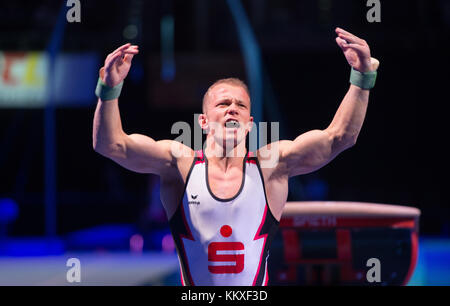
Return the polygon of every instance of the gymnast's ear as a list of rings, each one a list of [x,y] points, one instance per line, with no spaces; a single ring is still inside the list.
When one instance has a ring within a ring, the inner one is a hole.
[[[208,120],[206,115],[204,114],[200,114],[198,118],[198,122],[201,128],[204,130],[209,128]]]
[[[252,129],[254,124],[254,119],[251,115],[250,117],[250,120],[247,124],[248,133],[249,131],[250,133]]]

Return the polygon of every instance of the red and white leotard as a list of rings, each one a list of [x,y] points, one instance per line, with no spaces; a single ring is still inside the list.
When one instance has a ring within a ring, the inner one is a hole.
[[[170,226],[177,250],[180,264],[182,285],[226,285],[233,286],[266,285],[268,281],[267,262],[269,254],[269,246],[277,230],[279,223],[272,214],[268,204],[261,170],[258,160],[250,152],[243,160],[243,172],[241,186],[238,192],[234,197],[227,199],[220,199],[212,193],[208,180],[208,161],[202,151],[197,151],[187,178],[183,198],[175,213],[169,221]]]

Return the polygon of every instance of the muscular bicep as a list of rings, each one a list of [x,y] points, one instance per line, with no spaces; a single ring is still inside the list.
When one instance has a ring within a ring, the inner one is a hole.
[[[157,141],[147,136],[139,134],[133,134],[129,135],[125,135],[122,142],[118,144],[116,149],[107,156],[122,166],[132,171],[142,173],[147,173],[162,174],[177,166],[176,165],[177,157],[183,154],[187,154],[187,150],[191,150],[179,142],[171,140],[163,140]]]
[[[337,145],[336,138],[334,135],[326,130],[312,130],[298,136],[294,141],[280,141],[280,163],[288,174],[289,177],[310,173],[324,166],[337,156],[342,151],[341,147]]]

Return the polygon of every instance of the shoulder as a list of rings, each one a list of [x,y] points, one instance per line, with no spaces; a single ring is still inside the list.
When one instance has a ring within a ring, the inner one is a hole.
[[[285,160],[285,155],[291,145],[292,141],[284,140],[273,142],[262,147],[256,151],[256,155],[262,171],[267,179],[274,176],[278,177],[284,173],[287,174],[287,168]]]
[[[259,160],[262,161],[270,159],[274,159],[278,160],[283,158],[287,151],[289,150],[293,143],[293,141],[287,140],[279,140],[281,141],[276,141],[263,146],[256,151],[256,154]]]
[[[158,141],[170,154],[172,157],[172,163],[173,167],[168,171],[160,175],[166,179],[170,179],[175,176],[184,178],[184,174],[188,172],[193,161],[195,157],[195,151],[189,147],[177,141],[173,140],[162,140]]]

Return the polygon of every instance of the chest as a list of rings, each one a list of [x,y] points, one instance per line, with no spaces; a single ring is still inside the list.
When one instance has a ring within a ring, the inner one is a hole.
[[[218,167],[212,165],[208,165],[207,170],[205,174],[207,177],[207,182],[211,192],[217,197],[222,199],[226,199],[231,198],[237,194],[241,188],[244,180],[244,176],[243,169],[236,167],[228,171],[224,171]]]
[[[266,202],[263,184],[257,168],[250,166],[240,170],[218,175],[209,169],[208,179],[206,179],[206,168],[199,164],[192,172],[189,178],[184,199],[184,210],[193,229],[198,229],[202,234],[203,239],[209,240],[213,236],[225,225],[231,227],[234,233],[238,234],[237,229],[244,229],[244,231],[235,237],[242,240],[246,237],[250,239],[246,230],[250,223],[256,228],[252,231],[255,232],[263,218]]]

